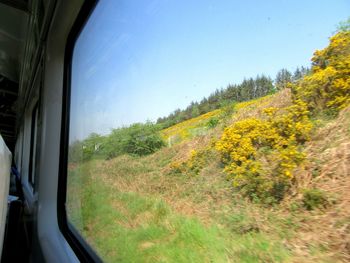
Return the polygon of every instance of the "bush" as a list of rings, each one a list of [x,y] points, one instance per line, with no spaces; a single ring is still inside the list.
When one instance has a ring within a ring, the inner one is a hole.
[[[221,115],[220,117],[224,119],[227,118],[229,118],[235,113],[236,109],[236,103],[234,102],[235,103],[231,103],[227,105],[226,105],[220,109],[222,110]]]
[[[165,145],[165,143],[159,133],[160,127],[149,122],[145,123],[137,123],[130,126],[112,130],[111,134],[106,136],[101,136],[97,134],[91,134],[88,138],[81,142],[75,142],[70,147],[70,160],[76,161],[76,159],[85,161],[94,158],[101,158],[110,159],[123,154],[128,154],[140,156],[147,155],[153,153]]]
[[[139,123],[131,125],[127,130],[126,139],[125,137],[126,143],[125,141],[124,149],[125,153],[133,154],[140,156],[147,155],[153,153],[165,145],[165,143],[161,137],[159,133],[158,127],[149,122],[143,124]]]
[[[91,133],[89,137],[82,141],[76,141],[72,142],[69,146],[68,159],[69,162],[76,163],[84,161],[90,160],[93,158],[102,157],[102,147],[106,138],[103,136],[99,135],[95,133]]]
[[[213,128],[217,126],[219,122],[219,119],[217,117],[213,117],[211,118],[210,118],[206,125],[208,128]]]
[[[68,160],[71,163],[77,163],[81,161],[82,161],[83,157],[83,146],[82,142],[78,141],[75,141],[69,145]]]
[[[312,59],[312,74],[306,76],[299,82],[295,85],[292,85],[292,90],[295,98],[304,102],[308,105],[309,110],[313,111],[317,110],[319,111],[329,109],[338,111],[350,104],[350,31],[346,30],[339,32],[330,38],[330,44],[325,49],[316,51]]]
[[[313,210],[317,208],[326,208],[330,203],[328,199],[327,195],[325,192],[318,189],[308,189],[304,191],[303,196],[303,203],[304,207],[308,210]]]
[[[312,61],[312,72],[293,84],[286,85],[292,89],[292,106],[279,109],[271,107],[264,110],[265,116],[259,119],[255,118],[248,118],[237,122],[225,129],[224,133],[216,145],[216,149],[220,152],[222,160],[225,166],[225,172],[232,178],[233,186],[239,189],[252,199],[258,199],[269,203],[282,200],[285,194],[293,182],[293,171],[305,160],[305,155],[302,151],[302,145],[310,139],[310,134],[313,127],[310,117],[321,111],[326,114],[336,115],[338,111],[350,104],[350,32],[347,27],[343,27],[338,33],[331,37],[329,46],[322,50],[315,52]],[[313,190],[305,193],[305,206],[311,209],[316,206],[325,204],[326,200],[320,191]],[[253,101],[237,104],[236,109],[243,108],[252,105]]]
[[[225,165],[225,171],[232,178],[233,186],[241,190],[243,194],[247,195],[252,199],[258,199],[266,203],[278,202],[282,200],[285,194],[291,185],[293,177],[293,170],[304,160],[305,156],[300,147],[302,143],[308,140],[312,125],[308,117],[306,107],[302,102],[289,107],[281,109],[273,108],[268,108],[264,111],[266,115],[265,119],[249,118],[235,123],[231,126],[226,128],[221,138],[216,144],[216,148],[221,154],[222,160]]]

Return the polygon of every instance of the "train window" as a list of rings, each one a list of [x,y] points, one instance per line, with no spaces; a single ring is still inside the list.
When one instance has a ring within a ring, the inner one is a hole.
[[[32,111],[31,120],[31,131],[30,146],[29,163],[28,180],[34,190],[35,178],[35,170],[36,150],[37,140],[38,120],[38,104],[35,104],[35,105]]]
[[[331,5],[304,3],[301,9],[292,1],[288,4],[284,1],[239,1],[147,1],[105,0],[98,3],[75,39],[69,60],[66,114],[63,118],[64,128],[63,161],[66,189],[64,203],[66,225],[76,239],[92,248],[105,262],[288,262],[292,245],[285,245],[292,235],[286,234],[292,224],[287,212],[275,213],[274,208],[279,206],[286,196],[294,194],[294,176],[305,155],[303,151],[313,120],[307,117],[306,103],[292,99],[291,86],[312,74],[310,57],[315,49],[325,46],[339,16],[327,15],[327,20],[323,17]],[[34,124],[38,113],[34,109],[32,118]],[[305,13],[304,4],[314,11]],[[304,205],[297,199],[297,209]],[[323,56],[312,63],[321,63]],[[314,53],[328,56],[327,52]]]
[[[30,203],[32,202],[34,190],[35,182],[35,168],[37,155],[38,131],[38,99],[33,99],[30,105],[25,113],[24,125],[19,132],[19,142],[22,144],[19,147],[19,154],[16,161],[18,161],[19,169],[21,176],[23,180],[22,183],[24,187],[25,194]]]
[[[14,157],[15,159],[15,163],[17,168],[20,173],[22,168],[23,144],[23,128],[22,126],[19,130],[18,136],[16,144]]]

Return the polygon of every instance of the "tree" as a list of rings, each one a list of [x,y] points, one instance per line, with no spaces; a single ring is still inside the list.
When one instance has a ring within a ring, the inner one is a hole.
[[[349,32],[350,30],[350,17],[345,21],[340,22],[337,28],[337,32]]]
[[[300,71],[299,67],[297,67],[293,74],[293,82],[295,82],[302,78],[303,76],[301,70]]]
[[[303,78],[305,76],[309,74],[310,73],[310,69],[306,67],[302,66],[300,67],[302,68],[297,67],[293,74],[293,78],[292,76],[293,82],[296,82]]]
[[[275,86],[277,90],[281,90],[287,87],[288,84],[292,82],[292,74],[286,69],[282,69],[277,73],[275,81]]]
[[[191,113],[192,117],[192,118],[196,117],[200,115],[200,111],[199,109],[198,104],[197,102],[193,105]]]
[[[183,110],[179,109],[176,110],[167,116],[162,118],[158,118],[157,124],[162,124],[163,128],[166,128],[173,125],[181,122],[188,119],[193,118],[213,110],[227,106],[235,102],[239,102],[248,100],[271,94],[274,90],[273,84],[271,78],[267,77],[263,75],[259,76],[259,75],[255,78],[244,79],[242,83],[234,85],[230,84],[224,89],[217,89],[207,97],[205,97],[199,102],[191,102],[191,104]]]

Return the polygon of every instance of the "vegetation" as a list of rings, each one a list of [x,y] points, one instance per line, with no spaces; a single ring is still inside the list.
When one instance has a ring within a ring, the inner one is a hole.
[[[130,127],[118,129],[114,129],[110,135],[108,136],[105,144],[101,150],[108,158],[112,158],[121,154],[129,154],[141,156],[153,153],[165,145],[159,133],[159,127],[149,122],[145,123],[146,124],[137,123],[130,126]]]
[[[250,100],[261,97],[265,96],[274,92],[274,87],[272,81],[269,77],[263,76],[257,76],[255,79],[251,78],[243,80],[242,84],[235,85],[229,84],[226,89],[217,90],[207,98],[203,98],[200,102],[193,102],[184,110],[177,109],[167,117],[157,119],[157,124],[162,124],[163,127],[166,128],[189,119],[194,118],[205,113],[221,108],[230,104],[234,101],[235,102],[240,102]]]
[[[225,262],[233,260],[237,262],[257,262],[261,260],[269,262],[282,262],[289,258],[289,251],[278,242],[279,226],[276,234],[271,235],[261,229],[261,225],[250,218],[251,208],[232,210],[246,205],[241,198],[231,199],[228,182],[223,178],[218,178],[214,175],[205,177],[192,176],[189,180],[177,175],[164,176],[160,170],[163,162],[177,151],[165,148],[153,155],[141,157],[121,156],[108,161],[96,160],[88,161],[73,169],[69,177],[68,206],[68,215],[74,225],[93,246],[106,262]],[[230,201],[223,207],[210,198],[215,195],[221,200]],[[273,216],[269,216],[261,209],[262,218],[273,221],[280,220]],[[198,186],[195,190],[192,185]],[[212,195],[207,195],[211,191]]]
[[[305,76],[297,85],[291,86],[296,99],[300,99],[307,104],[309,109],[313,111],[333,110],[338,111],[346,107],[350,102],[350,82],[349,78],[350,72],[350,31],[340,31],[330,38],[330,42],[329,46],[322,50],[316,50],[312,59],[312,74]]]
[[[327,195],[324,191],[317,189],[308,189],[304,191],[303,196],[303,205],[307,208],[305,209],[312,210],[318,208],[325,208],[330,204],[328,198],[327,199]]]
[[[307,117],[306,105],[300,102],[298,104],[282,109],[282,114],[278,115],[278,109],[272,107],[264,109],[267,119],[248,118],[237,122],[225,129],[221,139],[216,143],[216,149],[221,153],[223,161],[225,165],[225,172],[229,174],[232,178],[234,187],[241,189],[247,195],[251,198],[258,198],[264,201],[270,202],[281,201],[292,182],[293,176],[293,170],[304,160],[305,156],[299,148],[308,138],[312,126]]]
[[[93,157],[98,158],[110,159],[123,154],[128,154],[140,156],[147,155],[153,153],[165,145],[165,143],[159,133],[159,126],[155,125],[150,122],[144,124],[140,123],[136,123],[128,127],[113,129],[110,135],[102,136],[94,133],[82,142],[78,141],[73,143],[70,148],[69,160],[72,162],[86,161],[92,159]]]
[[[322,51],[316,51],[312,59],[313,63],[311,73],[305,76],[294,84],[292,84],[292,75],[287,71],[282,69],[277,76],[278,90],[292,86],[293,95],[293,105],[286,108],[266,108],[264,112],[267,118],[262,115],[260,119],[250,118],[237,122],[225,129],[221,139],[216,143],[216,148],[222,155],[222,159],[226,166],[225,170],[233,179],[233,185],[239,188],[251,198],[256,197],[265,201],[282,201],[285,191],[289,189],[293,181],[293,170],[301,164],[305,157],[302,151],[302,145],[310,139],[310,132],[312,128],[310,117],[315,111],[332,110],[337,111],[349,105],[350,101],[350,32],[346,31],[338,33],[330,39],[330,45]]]
[[[250,78],[243,80],[243,82],[239,84],[230,84],[224,89],[218,90],[218,89],[207,98],[203,98],[200,102],[192,102],[186,109],[182,110],[178,109],[166,117],[158,118],[157,124],[161,124],[163,128],[166,128],[181,122],[188,120],[217,109],[224,109],[231,105],[234,102],[240,102],[252,100],[271,94],[286,87],[288,83],[295,82],[302,78],[310,72],[309,68],[301,67],[297,67],[293,74],[286,69],[282,69],[277,73],[274,86],[272,79],[263,75],[259,75],[255,78]]]
[[[286,69],[279,71],[273,87],[271,79],[264,77],[247,80],[242,83],[214,93],[199,103],[193,103],[184,111],[179,110],[153,124],[149,122],[113,130],[110,135],[104,136],[93,134],[83,141],[72,143],[70,147],[67,206],[69,218],[84,236],[108,262],[344,262],[350,261],[349,244],[349,195],[350,87],[350,29],[345,22],[330,39],[330,43],[325,49],[314,52],[311,69],[299,68],[292,74]],[[266,87],[256,94],[249,87]]]

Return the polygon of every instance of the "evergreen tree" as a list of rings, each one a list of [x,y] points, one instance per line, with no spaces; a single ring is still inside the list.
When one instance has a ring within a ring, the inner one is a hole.
[[[253,99],[267,95],[274,91],[273,83],[270,77],[267,77],[263,75],[259,76],[254,78],[244,79],[242,83],[237,85],[229,84],[226,89],[218,89],[207,97],[203,98],[200,102],[192,102],[188,107],[183,110],[178,109],[173,112],[166,117],[158,118],[157,124],[161,124],[163,128],[165,128],[188,119],[196,117],[200,115],[219,108],[224,107],[234,102],[238,102],[245,101]]]
[[[275,81],[275,86],[277,90],[281,90],[287,87],[288,83],[291,83],[292,81],[292,74],[286,69],[282,69],[277,73]]]

